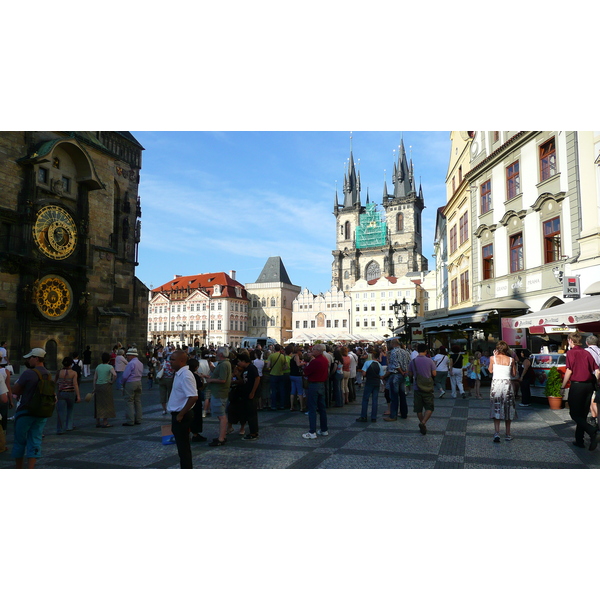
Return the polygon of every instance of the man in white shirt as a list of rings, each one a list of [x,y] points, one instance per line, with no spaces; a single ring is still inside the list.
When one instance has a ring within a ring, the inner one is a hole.
[[[173,379],[173,385],[167,406],[172,418],[171,429],[175,439],[180,460],[180,468],[185,469],[193,468],[190,438],[190,428],[193,418],[193,408],[199,398],[195,378],[187,365],[188,355],[182,350],[177,350],[171,354],[170,362],[175,372]]]

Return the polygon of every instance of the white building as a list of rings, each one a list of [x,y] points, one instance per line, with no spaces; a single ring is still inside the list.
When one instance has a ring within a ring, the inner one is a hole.
[[[237,346],[248,333],[248,299],[244,286],[235,280],[236,271],[230,271],[228,275],[222,272],[185,276],[176,275],[174,279],[150,291],[148,322],[148,341],[160,342],[164,344],[169,342],[193,345],[196,339],[203,345],[222,345]]]
[[[409,305],[407,316],[410,320],[418,321],[425,311],[429,310],[431,301],[435,302],[435,271],[425,272],[409,273],[400,278],[392,277],[382,277],[376,280],[368,281],[362,278],[356,282],[349,292],[352,302],[351,333],[359,339],[368,340],[380,340],[388,336],[398,333],[398,322],[393,306],[395,302],[401,304],[404,300]],[[418,328],[413,328],[413,339],[418,339],[422,337]],[[416,300],[418,304],[418,311],[416,316],[412,307]]]
[[[351,298],[342,291],[337,289],[315,295],[306,288],[294,299],[292,307],[293,340],[298,342],[320,340],[324,342],[339,340],[351,340],[349,327],[351,311]]]

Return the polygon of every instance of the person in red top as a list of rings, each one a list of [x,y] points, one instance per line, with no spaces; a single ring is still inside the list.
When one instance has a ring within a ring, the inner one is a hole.
[[[573,332],[568,335],[568,350],[566,358],[566,372],[562,384],[563,389],[571,382],[568,400],[569,404],[570,415],[576,424],[575,439],[574,446],[584,448],[584,432],[588,433],[590,440],[589,451],[595,450],[598,444],[597,435],[598,431],[597,427],[588,423],[587,418],[595,385],[595,375],[599,376],[600,372],[591,354],[585,351],[582,346],[582,335],[578,332]]]
[[[304,367],[304,375],[308,380],[307,406],[309,415],[309,432],[302,435],[303,439],[316,439],[318,435],[326,436],[329,435],[328,431],[325,398],[325,382],[327,382],[329,374],[329,362],[323,354],[325,350],[325,345],[321,344],[317,344],[313,346],[311,353],[312,358],[308,364]],[[316,427],[316,416],[317,410],[319,413],[321,427],[317,432]]]

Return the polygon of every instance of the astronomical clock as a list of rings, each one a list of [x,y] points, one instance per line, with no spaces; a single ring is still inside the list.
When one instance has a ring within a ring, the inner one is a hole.
[[[36,217],[33,229],[34,239],[38,249],[47,257],[57,260],[62,260],[68,258],[74,252],[77,242],[77,230],[75,222],[69,213],[64,209],[60,207],[52,205],[48,205],[39,210]]]

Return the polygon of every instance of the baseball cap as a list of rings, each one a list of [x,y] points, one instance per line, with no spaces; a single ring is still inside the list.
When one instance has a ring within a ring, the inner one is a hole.
[[[28,358],[33,356],[41,358],[44,358],[46,354],[45,350],[41,348],[33,348],[29,353],[23,356],[23,358]]]

